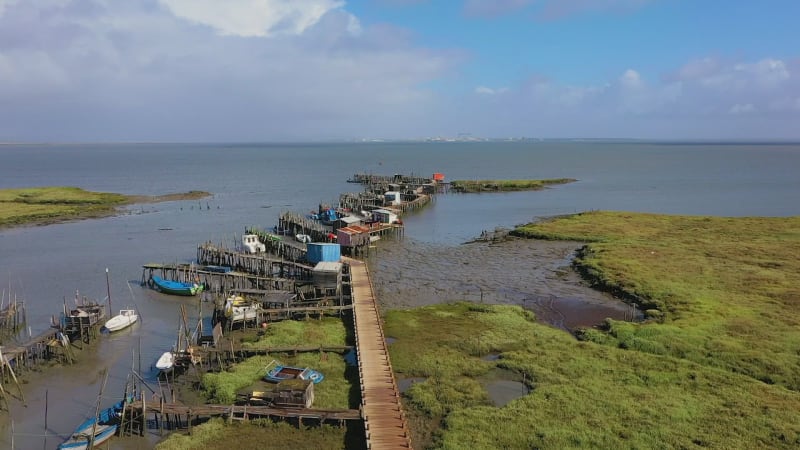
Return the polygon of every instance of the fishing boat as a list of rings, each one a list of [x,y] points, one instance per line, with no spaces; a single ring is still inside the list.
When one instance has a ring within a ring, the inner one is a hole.
[[[203,285],[196,283],[191,283],[175,281],[165,280],[157,276],[152,276],[151,279],[156,290],[166,294],[188,296],[193,296],[203,291]]]
[[[135,323],[138,319],[138,315],[135,310],[131,309],[123,309],[119,311],[119,314],[113,317],[106,322],[104,326],[107,330],[111,332],[118,331],[127,327]]]
[[[64,306],[64,311],[61,315],[59,323],[57,327],[72,340],[85,337],[86,331],[96,326],[99,328],[106,316],[106,309],[105,305],[93,302],[89,302],[84,299],[72,309],[67,309],[66,303]],[[76,296],[76,303],[79,301]]]
[[[124,402],[120,401],[111,407],[101,410],[97,417],[88,418],[77,427],[69,438],[58,446],[59,450],[80,450],[92,448],[89,446],[98,446],[112,437],[116,432],[119,424],[119,420],[123,407]]]
[[[286,380],[297,379],[309,381],[315,384],[320,383],[324,378],[323,374],[308,367],[304,368],[285,366],[278,363],[277,361],[273,360],[267,367],[267,372],[263,379],[270,382],[279,383]]]

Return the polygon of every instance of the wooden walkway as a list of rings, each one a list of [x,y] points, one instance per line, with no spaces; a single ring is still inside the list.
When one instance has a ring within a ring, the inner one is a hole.
[[[350,266],[357,352],[362,400],[361,408],[364,421],[367,449],[388,449],[411,448],[410,436],[402,406],[398,389],[390,361],[385,337],[370,277],[365,263],[351,258],[342,258]]]

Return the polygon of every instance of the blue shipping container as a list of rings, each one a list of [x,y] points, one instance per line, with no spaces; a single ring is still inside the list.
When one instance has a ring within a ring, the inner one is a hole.
[[[341,258],[341,248],[339,244],[331,243],[306,243],[307,253],[306,259],[311,263],[314,264],[321,262],[339,262]]]

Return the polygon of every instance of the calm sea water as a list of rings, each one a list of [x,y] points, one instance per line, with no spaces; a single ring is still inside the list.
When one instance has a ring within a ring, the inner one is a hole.
[[[106,295],[105,268],[109,268],[113,308],[136,305],[142,313],[141,325],[103,340],[82,365],[49,372],[26,388],[27,409],[12,401],[17,448],[54,448],[69,431],[94,407],[104,366],[110,368],[109,397],[118,396],[133,364],[152,379],[151,363],[175,341],[180,303],[197,311],[197,300],[164,297],[139,287],[143,264],[193,261],[197,244],[207,241],[231,245],[246,225],[271,227],[283,210],[303,212],[315,209],[319,202],[336,203],[339,193],[361,189],[345,181],[355,173],[426,175],[442,171],[448,179],[489,179],[574,178],[580,181],[539,192],[438,196],[434,205],[406,218],[406,237],[413,241],[455,245],[478,235],[483,230],[511,226],[545,216],[596,209],[721,216],[787,216],[800,214],[800,145],[726,145],[623,142],[540,142],[532,143],[451,143],[279,144],[0,145],[0,188],[61,185],[77,186],[90,190],[149,195],[201,190],[214,193],[209,199],[132,206],[126,214],[102,219],[0,231],[0,290],[6,303],[10,295],[25,301],[31,334],[41,333],[66,301],[71,302],[76,292],[102,300]],[[111,448],[138,448],[142,440],[114,440]],[[0,447],[10,446],[10,422],[2,425]],[[45,395],[50,405],[47,442],[43,443]]]

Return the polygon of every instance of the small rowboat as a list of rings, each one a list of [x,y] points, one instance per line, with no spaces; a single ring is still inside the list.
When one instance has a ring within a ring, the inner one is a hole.
[[[293,379],[308,380],[315,384],[320,383],[324,378],[323,374],[315,370],[308,368],[291,367],[282,365],[273,360],[267,367],[269,370],[263,378],[266,381],[277,383],[287,380]],[[276,365],[270,369],[270,368],[274,364]]]
[[[193,296],[202,291],[204,287],[200,284],[166,280],[153,275],[151,279],[155,289],[163,293],[174,295]]]

